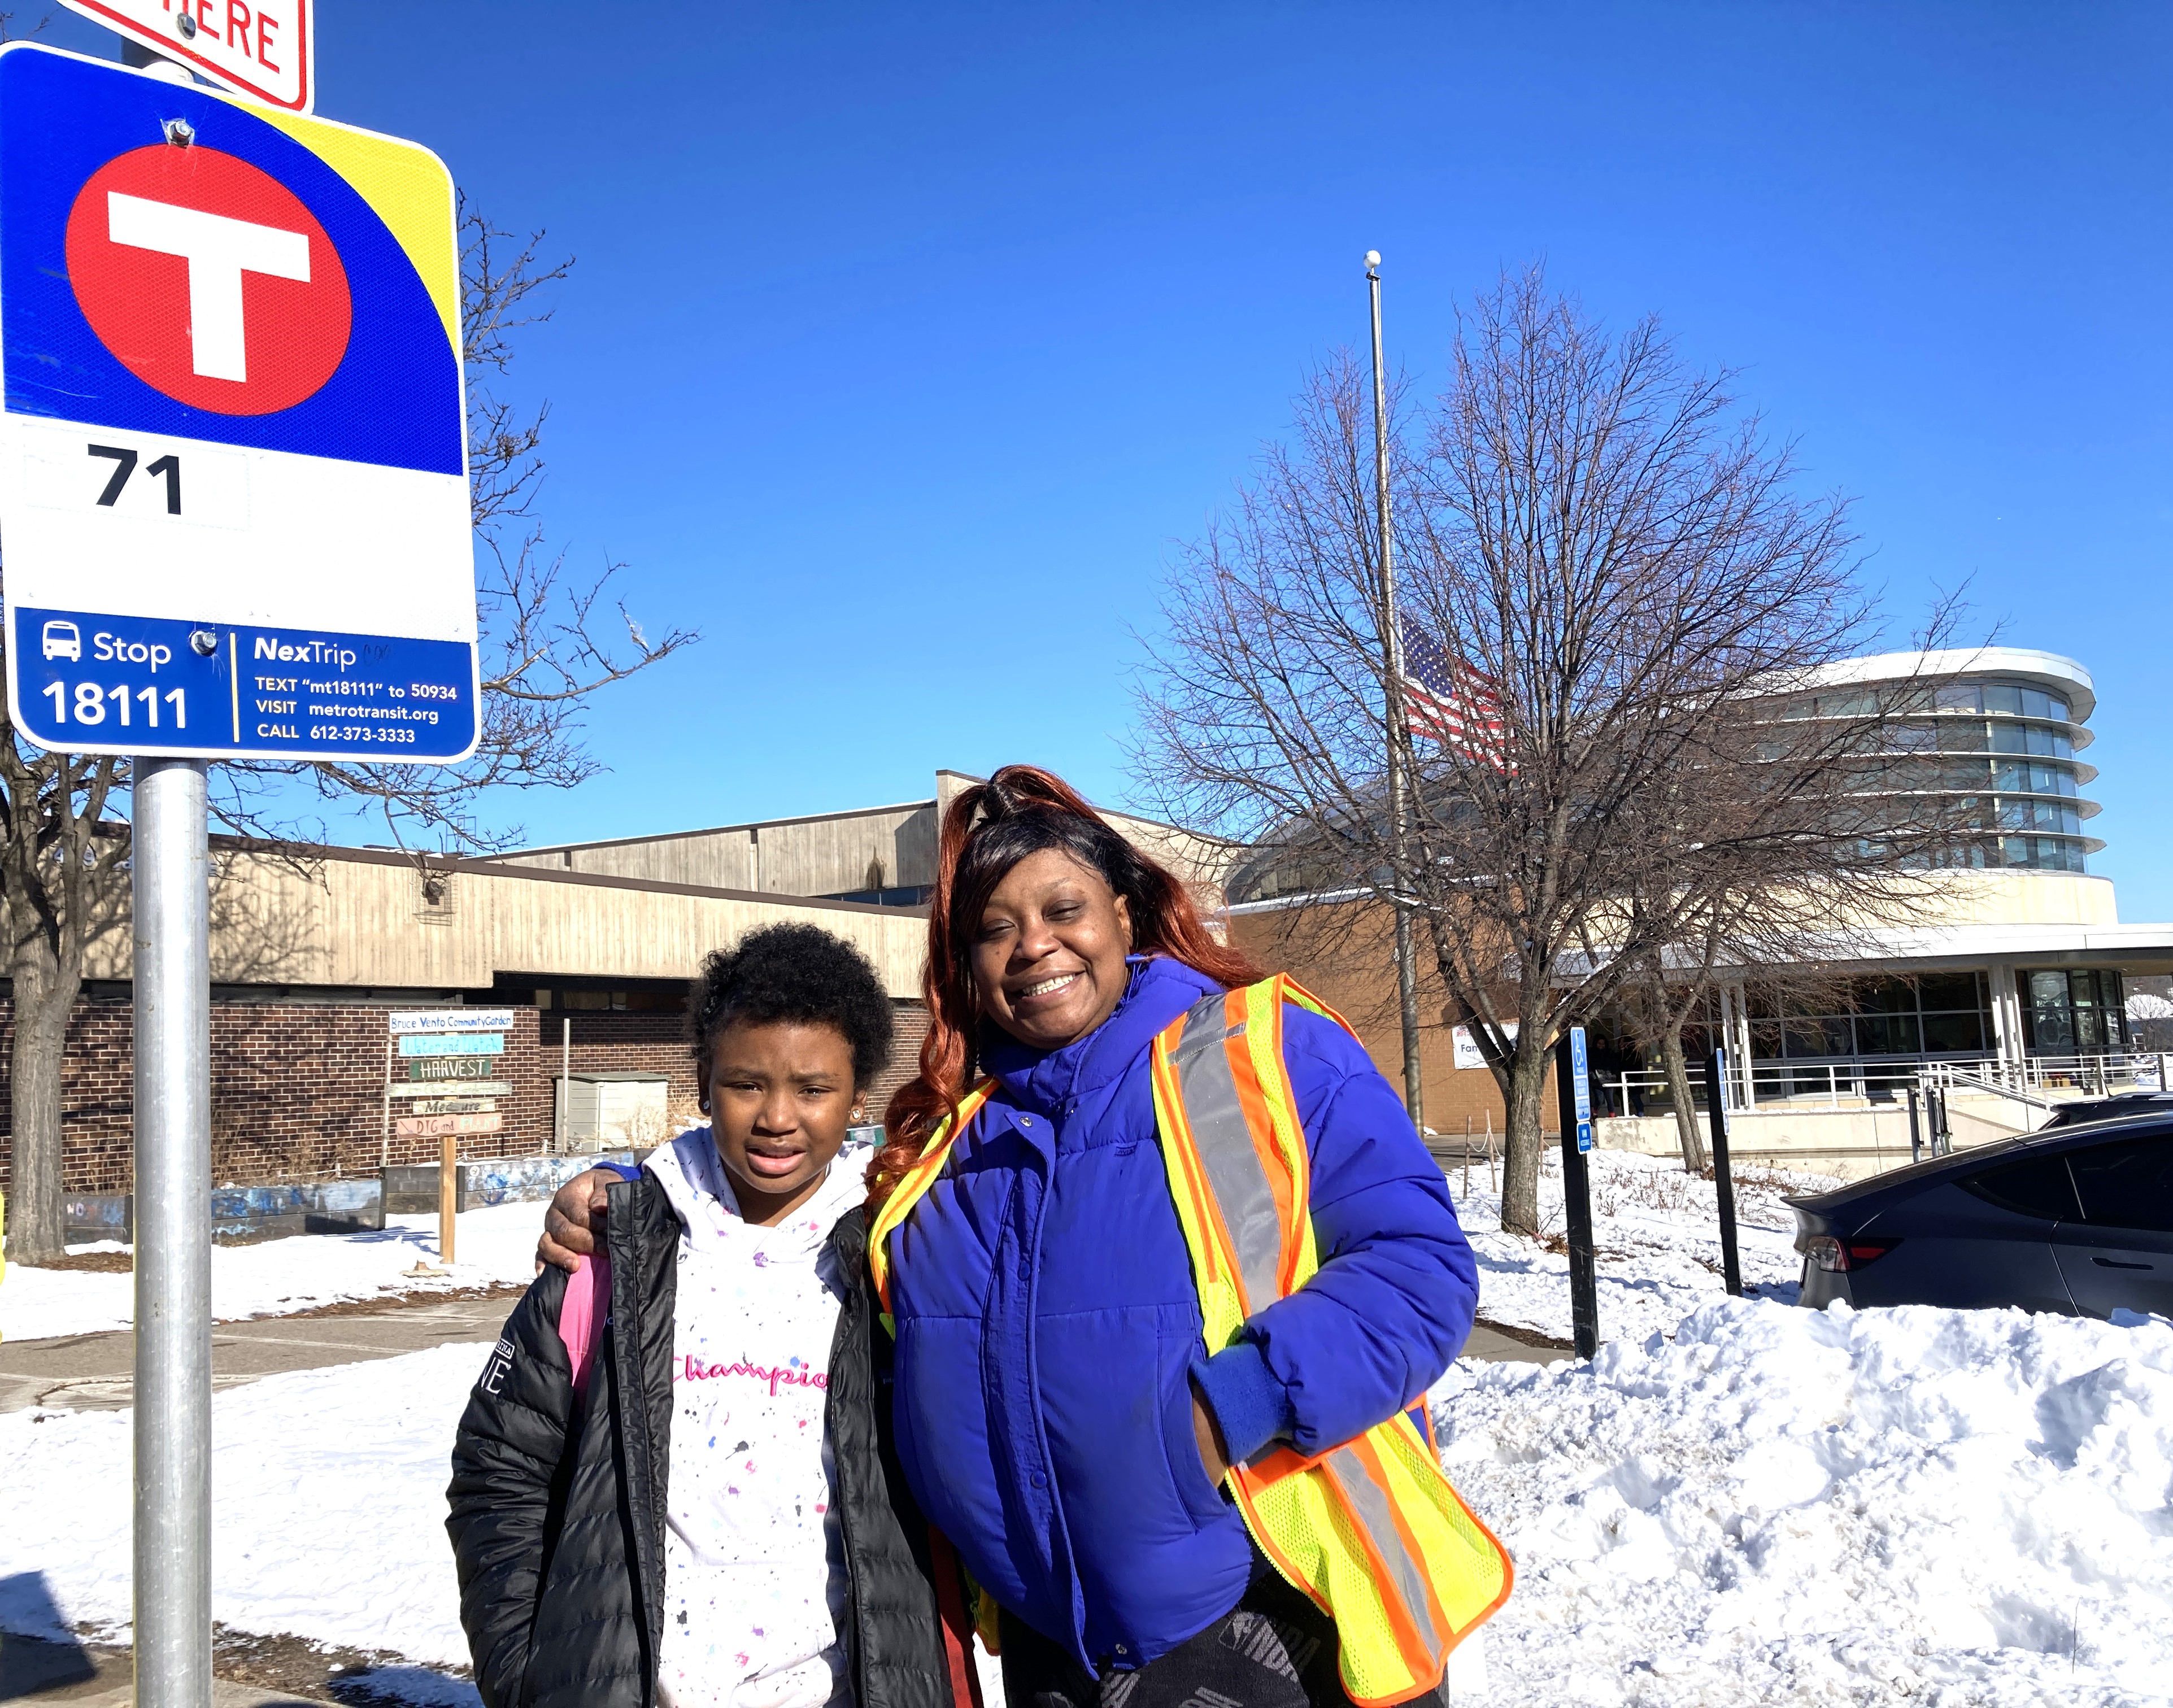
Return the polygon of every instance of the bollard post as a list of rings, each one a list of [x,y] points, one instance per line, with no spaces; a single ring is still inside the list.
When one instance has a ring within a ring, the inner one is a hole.
[[[1730,1296],[1741,1296],[1743,1290],[1740,1275],[1737,1221],[1729,1150],[1725,1050],[1716,1050],[1708,1054],[1706,1065],[1711,1144],[1717,1188],[1725,1290]]]
[[[1557,1043],[1556,1056],[1562,1169],[1572,1300],[1572,1337],[1577,1356],[1588,1360],[1596,1355],[1598,1341],[1595,1259],[1587,1161],[1592,1132],[1584,1028],[1572,1026]]]

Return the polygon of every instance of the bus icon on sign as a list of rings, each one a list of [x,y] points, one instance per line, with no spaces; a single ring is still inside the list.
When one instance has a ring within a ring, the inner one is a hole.
[[[60,657],[80,663],[82,655],[80,633],[77,624],[67,621],[54,620],[46,622],[42,629],[42,657],[48,661]]]

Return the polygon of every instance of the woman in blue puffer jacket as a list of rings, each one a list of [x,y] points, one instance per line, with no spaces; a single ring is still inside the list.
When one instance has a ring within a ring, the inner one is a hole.
[[[1269,1565],[1220,1486],[1229,1467],[1284,1443],[1309,1458],[1421,1402],[1467,1338],[1476,1304],[1475,1269],[1446,1187],[1394,1091],[1354,1039],[1329,1019],[1291,1006],[1283,1053],[1311,1162],[1310,1204],[1320,1268],[1303,1285],[1250,1317],[1236,1343],[1206,1356],[1200,1298],[1157,1138],[1149,1059],[1155,1036],[1205,997],[1260,976],[1207,933],[1180,884],[1111,830],[1056,778],[1016,765],[955,800],[944,823],[925,983],[930,1021],[920,1076],[894,1097],[871,1178],[871,1221],[944,1118],[984,1074],[996,1086],[887,1247],[897,1340],[894,1414],[900,1463],[922,1508],[1001,1613],[1001,1653],[1010,1708],[1286,1708],[1342,1702],[1334,1626]],[[587,1246],[579,1183],[561,1194],[544,1253],[558,1260]]]

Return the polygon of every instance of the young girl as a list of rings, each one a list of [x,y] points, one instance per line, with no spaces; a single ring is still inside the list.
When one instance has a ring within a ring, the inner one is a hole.
[[[890,1447],[887,1341],[870,1305],[860,1178],[833,1161],[891,1048],[891,1007],[871,966],[854,947],[810,925],[761,929],[707,961],[691,994],[694,1051],[710,1125],[659,1148],[636,1177],[609,1187],[609,1236],[576,1274],[545,1269],[515,1313],[478,1382],[458,1431],[449,1517],[477,1687],[488,1706],[664,1703],[670,1708],[957,1708],[953,1687],[969,1688],[957,1635],[942,1624],[928,1531],[896,1472]]]

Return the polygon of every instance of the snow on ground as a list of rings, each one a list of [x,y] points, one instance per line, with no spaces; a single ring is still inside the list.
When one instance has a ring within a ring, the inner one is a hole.
[[[1600,1339],[1642,1342],[1655,1333],[1670,1334],[1678,1321],[1702,1305],[1724,1296],[1716,1184],[1685,1172],[1679,1161],[1598,1149],[1589,1154]],[[1474,1167],[1468,1193],[1460,1163],[1448,1173],[1459,1213],[1479,1263],[1480,1316],[1486,1322],[1533,1329],[1566,1342],[1572,1337],[1567,1257],[1560,1249],[1500,1230],[1498,1193],[1489,1191],[1484,1164]],[[1794,1302],[1802,1261],[1793,1247],[1794,1221],[1782,1197],[1829,1190],[1838,1183],[1827,1177],[1736,1169],[1739,1263],[1745,1288],[1758,1298]],[[1542,1230],[1558,1248],[1565,1224],[1559,1149],[1550,1145],[1543,1154],[1539,1187]]]
[[[1727,1708],[1776,1702],[1859,1708],[1905,1700],[1939,1708],[2173,1703],[2173,1323],[2139,1317],[2113,1324],[2015,1312],[1794,1309],[1796,1261],[1781,1193],[1828,1183],[1753,1175],[1739,1190],[1744,1276],[1761,1296],[1736,1302],[1722,1296],[1713,1188],[1661,1160],[1601,1151],[1592,1156],[1604,1347],[1593,1365],[1457,1365],[1432,1396],[1450,1473],[1517,1560],[1518,1590],[1486,1635],[1486,1703]],[[369,1682],[413,1701],[474,1705],[472,1688],[435,1671],[465,1662],[442,1504],[452,1432],[485,1348],[455,1344],[391,1360],[276,1376],[214,1398],[214,1614],[234,1627],[405,1656]],[[0,1533],[0,1629],[126,1635],[131,1414],[0,1414],[0,1479],[11,1512]],[[297,1239],[218,1251],[222,1317],[369,1294],[434,1246],[431,1217],[375,1236]],[[1567,1335],[1566,1261],[1539,1243],[1502,1235],[1480,1174],[1468,1195],[1452,1175],[1480,1261],[1483,1317]],[[526,1278],[540,1207],[525,1204],[462,1216],[459,1285]],[[128,1278],[16,1270],[0,1290],[1,1320],[19,1334],[19,1279],[114,1284],[108,1311],[126,1323]],[[85,1293],[47,1303],[42,1333],[117,1325]],[[1541,1183],[1550,1229],[1561,1226],[1559,1178]]]
[[[213,1618],[246,1632],[291,1635],[369,1651],[390,1651],[423,1664],[466,1666],[468,1655],[457,1619],[457,1589],[445,1522],[450,1452],[460,1413],[489,1348],[456,1343],[395,1359],[278,1375],[215,1395],[213,1404]],[[0,1413],[0,1488],[8,1490],[8,1522],[0,1528],[0,1629],[57,1637],[73,1625],[105,1640],[125,1641],[131,1606],[131,1412],[22,1412]]]
[[[1486,1631],[1493,1703],[1632,1705],[1632,1708],[1922,1703],[1947,1708],[2165,1703],[2173,1685],[2173,1326],[2160,1317],[2100,1321],[1925,1308],[1817,1313],[1767,1302],[1722,1301],[1680,1323],[1672,1339],[1605,1344],[1591,1366],[1458,1364],[1432,1396],[1446,1463],[1464,1496],[1502,1539],[1518,1564],[1516,1592]]]
[[[1695,1313],[1669,1340],[1606,1345],[1593,1366],[1458,1365],[1432,1397],[1451,1474],[1518,1561],[1517,1592],[1487,1630],[1488,1692],[1457,1697],[1512,1708],[1572,1704],[1695,1708],[1918,1703],[1944,1708],[2140,1707],[2173,1686],[2173,1324],[1917,1309],[1819,1314],[1764,1301],[1722,1301]],[[464,1688],[423,1669],[465,1661],[442,1501],[453,1429],[486,1348],[455,1344],[378,1363],[275,1376],[214,1398],[214,1615],[234,1627],[401,1654],[415,1664],[370,1679],[412,1700],[474,1703]],[[0,1627],[49,1635],[77,1624],[118,1639],[128,1619],[130,1414],[0,1414],[0,1478],[11,1511],[0,1533]]]
[[[450,1290],[530,1280],[544,1208],[542,1203],[521,1203],[470,1210],[457,1217],[455,1247],[457,1261],[443,1278],[413,1277],[402,1273],[420,1260],[434,1264],[439,1247],[436,1215],[390,1216],[386,1230],[348,1235],[299,1236],[243,1245],[214,1245],[212,1254],[213,1316],[220,1321],[291,1313],[341,1301],[419,1290]],[[35,1268],[10,1263],[0,1281],[0,1339],[10,1342],[130,1328],[134,1318],[132,1275]],[[72,1252],[123,1251],[126,1247],[110,1243],[71,1248]]]

